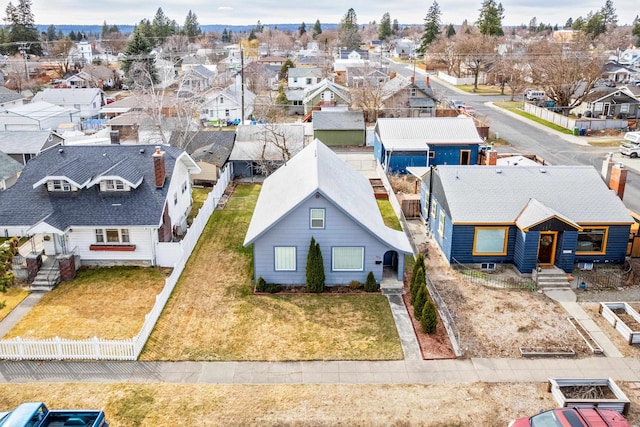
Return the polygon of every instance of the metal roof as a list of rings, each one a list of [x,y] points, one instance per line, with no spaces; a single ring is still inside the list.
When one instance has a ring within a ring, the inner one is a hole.
[[[33,98],[33,102],[44,101],[60,106],[80,104],[90,104],[96,100],[101,101],[101,89],[95,88],[49,88],[37,93]]]
[[[598,172],[592,166],[498,166],[464,166],[442,165],[434,168],[433,193],[446,209],[453,223],[483,223],[514,224],[532,198],[565,218],[578,224],[595,224],[612,223],[629,224],[633,221],[622,201],[604,182]]]
[[[404,233],[387,227],[384,223],[369,181],[362,175],[342,160],[329,148],[316,139],[264,181],[244,242],[245,246],[251,244],[275,224],[284,218],[303,201],[319,193],[370,233],[393,248],[405,253],[411,253],[412,249]]]
[[[463,117],[440,117],[418,118],[381,118],[377,120],[375,131],[386,150],[423,150],[429,145],[480,144],[484,142],[478,133],[473,118]]]
[[[362,111],[313,111],[312,122],[314,130],[359,130],[364,131],[365,127],[364,117]]]

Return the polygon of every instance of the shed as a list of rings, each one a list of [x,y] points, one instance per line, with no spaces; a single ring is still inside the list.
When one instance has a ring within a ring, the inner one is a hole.
[[[314,137],[320,140],[327,146],[365,146],[365,126],[364,117],[362,111],[314,111],[312,118]]]

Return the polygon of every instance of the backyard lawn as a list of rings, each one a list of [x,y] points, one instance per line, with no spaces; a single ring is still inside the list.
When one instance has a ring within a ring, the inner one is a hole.
[[[141,356],[142,360],[375,360],[402,358],[402,350],[387,299],[379,294],[335,295],[280,295],[258,296],[253,294],[252,269],[252,248],[243,248],[242,244],[261,187],[257,185],[239,185],[223,210],[216,210],[210,219],[156,327]]]
[[[43,297],[3,339],[13,338],[18,336],[22,338],[39,339],[58,337],[69,339],[87,339],[95,336],[105,339],[126,339],[134,337],[141,329],[145,316],[151,309],[155,301],[155,297],[163,288],[167,270],[154,268],[120,267],[81,269],[74,280],[60,283],[53,291],[46,293]],[[4,299],[0,293],[0,300]]]

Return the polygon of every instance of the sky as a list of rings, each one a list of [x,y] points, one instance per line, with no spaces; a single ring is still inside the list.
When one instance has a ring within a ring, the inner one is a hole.
[[[87,3],[81,0],[32,0],[32,9],[36,24],[68,24],[101,25],[105,21],[109,24],[136,24],[142,19],[152,19],[160,6],[167,17],[182,25],[189,10],[196,14],[199,24],[240,25],[254,25],[259,20],[264,24],[306,23],[307,28],[319,19],[321,23],[338,23],[351,7],[355,10],[359,25],[374,21],[379,22],[385,12],[389,12],[392,20],[397,19],[400,24],[422,24],[432,1],[419,2],[412,0],[381,1],[377,0],[353,0],[346,2],[339,0],[329,0],[313,1],[314,6],[306,5],[306,1],[268,0],[192,0],[188,2],[181,0],[171,0],[158,3],[147,0],[107,0]],[[502,4],[505,10],[504,25],[528,24],[536,16],[537,22],[563,25],[569,17],[576,18],[601,9],[606,0],[565,1],[551,0],[502,0]],[[471,23],[477,20],[482,0],[459,0],[447,2],[440,0],[439,5],[442,12],[442,24],[460,24],[466,19]],[[631,24],[640,11],[637,0],[613,0],[620,25]]]

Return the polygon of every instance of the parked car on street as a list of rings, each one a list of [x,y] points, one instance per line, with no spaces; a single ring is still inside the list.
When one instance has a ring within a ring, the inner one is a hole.
[[[510,422],[508,427],[631,427],[631,424],[618,412],[611,410],[600,410],[596,408],[567,408],[565,407],[542,412],[531,417],[520,418]]]
[[[471,116],[475,116],[476,115],[476,111],[474,107],[465,104],[458,108],[460,112],[466,113],[467,114]]]
[[[451,107],[452,105],[453,109],[457,109],[456,110],[463,106],[465,104],[464,101],[458,100],[452,100],[451,103]]]

